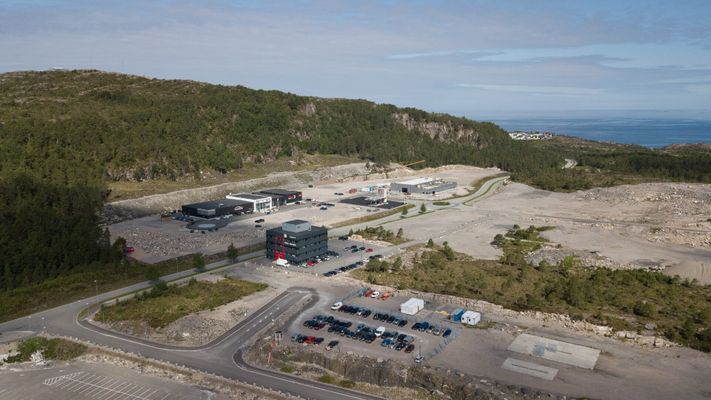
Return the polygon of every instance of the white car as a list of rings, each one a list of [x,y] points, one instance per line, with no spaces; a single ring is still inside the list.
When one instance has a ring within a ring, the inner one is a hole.
[[[336,302],[331,306],[331,310],[339,310],[343,305],[343,303],[341,302]]]
[[[382,325],[375,330],[375,336],[378,337],[382,336],[385,332],[385,329]]]
[[[424,357],[421,355],[419,355],[415,357],[414,361],[419,364],[420,363],[424,360]]]
[[[374,299],[378,298],[380,296],[380,292],[378,291],[374,291],[371,295],[370,297]]]

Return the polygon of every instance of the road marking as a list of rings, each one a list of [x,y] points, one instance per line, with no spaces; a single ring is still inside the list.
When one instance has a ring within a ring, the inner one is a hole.
[[[85,397],[97,400],[151,400],[153,395],[162,396],[164,400],[168,397],[169,393],[163,392],[148,386],[138,385],[131,382],[123,381],[81,372],[44,379],[43,384],[52,388],[66,390],[82,394]]]

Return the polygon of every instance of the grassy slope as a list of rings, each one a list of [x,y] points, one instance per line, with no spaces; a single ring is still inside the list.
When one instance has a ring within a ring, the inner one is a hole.
[[[142,320],[148,323],[153,328],[163,327],[180,318],[193,313],[214,308],[237,300],[241,298],[265,289],[269,285],[235,279],[228,278],[214,283],[192,280],[185,286],[167,286],[163,289],[156,287],[146,295],[137,297],[114,305],[102,307],[94,317],[98,322]]]

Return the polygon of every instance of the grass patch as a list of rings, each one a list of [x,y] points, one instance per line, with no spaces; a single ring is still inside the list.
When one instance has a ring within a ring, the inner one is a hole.
[[[368,222],[381,219],[395,214],[401,213],[403,209],[409,209],[415,206],[411,204],[407,204],[396,208],[351,219],[342,221],[329,225],[329,229],[334,229],[346,226],[354,225]]]
[[[496,327],[496,323],[492,321],[482,321],[475,325],[463,325],[469,328],[476,329],[485,330]]]
[[[390,230],[386,229],[381,226],[375,227],[370,227],[366,226],[365,228],[359,229],[355,231],[350,231],[348,236],[355,235],[359,235],[365,239],[382,241],[391,243],[396,245],[404,243],[410,240],[405,238],[403,234],[403,230],[399,229],[397,233],[395,233]]]
[[[125,287],[146,280],[145,274],[148,268],[155,267],[161,276],[181,271],[193,269],[192,254],[173,259],[150,265],[134,261],[107,265],[91,265],[77,269],[64,275],[46,280],[39,284],[18,288],[0,293],[0,322],[10,320],[81,299],[94,296],[98,287],[99,294]],[[246,246],[238,249],[239,254],[245,254],[263,249],[266,244],[260,243],[254,245]],[[226,258],[226,252],[204,257],[208,264]]]
[[[525,252],[545,240],[539,236],[540,230],[534,227],[533,232],[519,233],[520,229],[511,230],[512,238],[502,235],[505,254],[500,261],[474,259],[461,253],[450,254],[445,247],[434,246],[415,257],[411,265],[404,266],[399,270],[361,269],[350,274],[371,283],[484,300],[517,310],[534,310],[566,314],[595,323],[605,324],[619,330],[644,330],[645,323],[656,323],[658,333],[676,342],[707,352],[711,352],[711,286],[698,284],[660,273],[641,270],[612,270],[605,268],[588,268],[572,257],[556,265],[530,265],[525,258]]]
[[[340,380],[338,384],[338,385],[342,387],[351,389],[355,387],[356,385],[354,381],[350,380]]]
[[[329,384],[333,384],[337,381],[332,376],[325,374],[316,379],[320,382]]]
[[[60,338],[54,338],[50,339],[42,337],[34,337],[21,341],[18,347],[18,353],[7,358],[5,363],[13,363],[30,361],[32,355],[39,350],[45,359],[52,360],[68,361],[80,356],[88,349],[85,345],[68,341]]]
[[[436,206],[447,206],[451,204],[447,201],[435,201],[431,203]]]
[[[231,302],[264,289],[269,285],[235,279],[227,278],[215,283],[194,280],[190,280],[188,284],[183,286],[168,285],[164,284],[155,286],[152,290],[139,295],[132,299],[109,306],[103,306],[93,318],[99,321],[105,322],[116,321],[144,321],[153,328],[163,327],[180,318],[193,313],[214,308]]]
[[[284,367],[283,365],[280,369],[281,372],[290,374],[294,372],[296,370],[290,366],[286,365]]]

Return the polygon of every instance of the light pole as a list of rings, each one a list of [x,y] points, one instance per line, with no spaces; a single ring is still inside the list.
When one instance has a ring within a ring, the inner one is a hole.
[[[98,280],[95,279],[94,282],[95,284],[96,296],[97,298],[99,293],[98,290]]]

